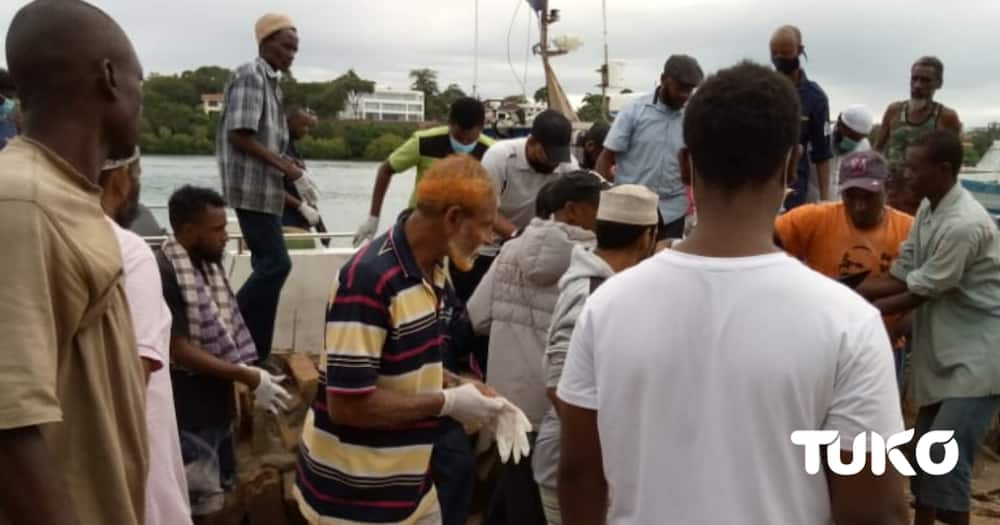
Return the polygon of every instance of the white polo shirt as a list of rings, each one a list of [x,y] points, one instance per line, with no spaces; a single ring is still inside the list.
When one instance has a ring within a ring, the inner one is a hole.
[[[661,523],[667,515],[673,523],[742,523],[827,524],[832,520],[826,475],[805,473],[803,447],[792,444],[790,434],[797,430],[838,430],[842,437],[842,448],[850,448],[857,433],[872,430],[886,436],[902,431],[903,426],[890,343],[879,312],[850,289],[811,270],[784,253],[742,258],[704,258],[668,250],[609,279],[589,298],[573,334],[557,395],[569,405],[596,410],[605,472],[612,497],[608,523],[613,525]]]

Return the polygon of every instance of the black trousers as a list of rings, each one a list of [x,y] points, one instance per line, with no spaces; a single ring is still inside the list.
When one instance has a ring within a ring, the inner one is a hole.
[[[502,465],[496,489],[486,521],[487,525],[547,525],[538,487],[534,479],[530,455],[516,464],[510,463]],[[528,436],[533,448],[536,436],[533,432]]]

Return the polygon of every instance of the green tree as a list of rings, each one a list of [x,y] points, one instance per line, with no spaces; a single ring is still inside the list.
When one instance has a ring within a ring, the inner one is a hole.
[[[543,104],[548,104],[548,93],[547,86],[543,86],[537,90],[534,94],[533,98],[536,103]]]
[[[439,89],[437,81],[437,72],[433,69],[419,69],[411,70],[408,77],[412,80],[411,89],[422,92],[425,96],[425,100],[435,97],[439,94]]]
[[[405,142],[403,138],[395,134],[390,133],[381,136],[377,139],[369,144],[365,151],[365,160],[378,161],[383,160]]]
[[[599,94],[591,94],[589,93],[585,95],[582,106],[578,109],[577,114],[580,120],[587,122],[607,122],[606,116],[604,115],[602,102],[604,97]]]
[[[202,66],[193,71],[185,71],[181,73],[180,78],[185,81],[191,83],[199,94],[222,93],[232,73],[229,69],[216,66]]]
[[[436,99],[435,106],[427,115],[428,120],[446,120],[449,114],[451,106],[459,99],[467,96],[460,86],[453,83],[448,86]]]
[[[356,118],[360,118],[361,112],[361,102],[364,94],[370,94],[374,92],[375,85],[374,81],[367,80],[360,78],[352,68],[348,72],[333,81],[333,89],[341,95],[346,106],[351,109]]]

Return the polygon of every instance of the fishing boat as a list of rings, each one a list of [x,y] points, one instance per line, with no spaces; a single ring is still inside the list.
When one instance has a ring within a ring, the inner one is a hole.
[[[995,141],[991,147],[982,158],[975,168],[965,168],[960,175],[961,184],[994,216],[1000,217],[1000,141]]]

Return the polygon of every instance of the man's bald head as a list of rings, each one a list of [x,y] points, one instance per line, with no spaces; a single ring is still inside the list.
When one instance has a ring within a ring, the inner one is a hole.
[[[19,10],[12,21],[6,40],[7,62],[27,114],[26,133],[31,134],[33,121],[44,119],[59,121],[76,120],[100,128],[93,130],[111,150],[110,155],[127,156],[137,142],[141,103],[141,68],[130,40],[120,26],[108,15],[94,6],[79,0],[35,0]]]
[[[786,58],[793,58],[799,56],[804,50],[801,31],[797,27],[790,25],[784,25],[775,30],[770,41],[771,56],[780,56]]]

